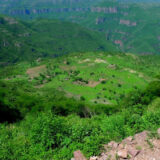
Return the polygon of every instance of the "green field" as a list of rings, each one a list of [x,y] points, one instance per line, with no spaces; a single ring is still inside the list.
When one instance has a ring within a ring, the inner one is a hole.
[[[14,71],[17,67],[21,70],[17,70],[17,75],[6,77],[3,78],[6,79],[10,82],[18,80],[25,80],[30,82],[33,86],[39,90],[48,89],[56,89],[64,92],[66,96],[71,98],[75,98],[79,100],[83,99],[86,103],[105,104],[117,104],[121,99],[123,97],[130,92],[139,89],[143,89],[148,83],[152,81],[159,72],[159,61],[153,64],[148,65],[149,60],[150,62],[150,57],[146,56],[141,56],[129,54],[118,54],[94,53],[90,52],[83,54],[72,54],[69,56],[59,57],[61,58],[43,60],[39,62],[36,61],[31,63],[24,63],[16,65]],[[23,71],[22,74],[18,72]],[[15,73],[11,71],[9,66],[10,72]]]

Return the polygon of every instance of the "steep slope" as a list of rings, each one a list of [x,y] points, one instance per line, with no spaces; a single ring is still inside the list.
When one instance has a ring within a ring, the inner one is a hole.
[[[52,59],[46,59],[39,62],[35,61],[21,64],[3,69],[0,70],[0,77],[3,79],[7,79],[8,82],[13,82],[19,80],[29,81],[37,90],[47,90],[45,91],[56,89],[63,92],[66,97],[74,98],[77,100],[81,100],[86,103],[92,105],[101,104],[105,105],[110,104],[118,104],[124,96],[132,91],[136,91],[143,88],[160,73],[160,56],[138,56],[130,54],[110,54],[101,52],[99,53],[90,52],[78,54],[76,53]]]
[[[144,3],[144,1],[128,1],[106,0],[108,1],[100,0],[93,1],[91,0],[86,2],[85,0],[79,1],[74,0],[70,1],[65,0],[63,1],[45,1],[45,3],[42,1],[21,1],[21,4],[18,0],[14,3],[10,0],[11,1],[0,2],[4,4],[1,7],[1,12],[24,19],[31,19],[39,17],[56,18],[61,20],[65,20],[78,23],[86,27],[96,30],[101,31],[106,37],[109,40],[116,44],[122,51],[129,52],[134,52],[142,54],[151,54],[160,52],[160,42],[159,19],[160,17],[159,12],[159,8],[160,4],[159,1],[146,1],[149,3]]]
[[[24,22],[18,21],[12,18],[1,16],[0,19],[0,28],[1,32],[0,41],[1,52],[0,55],[0,62],[16,62],[20,60],[24,60],[28,59],[32,60],[33,58],[44,57],[48,56],[52,57],[65,54],[72,52],[98,51],[116,51],[116,49],[110,42],[106,42],[104,36],[97,32],[93,32],[78,25],[66,22],[61,22],[53,20],[39,20],[28,23]]]
[[[16,15],[21,16],[30,15],[28,16],[33,16],[37,14],[39,15],[42,14],[58,13],[65,12],[82,12],[88,10],[90,6],[98,2],[103,1],[101,0],[62,0],[37,0],[39,1],[35,0],[9,0],[7,1],[1,1],[0,4],[0,10],[5,14]]]
[[[160,55],[144,56],[138,56],[131,54],[127,54],[109,55],[101,52],[97,54],[92,52],[87,54],[74,54],[53,59],[49,58],[41,61],[28,62],[24,62],[11,66],[0,68],[0,147],[0,159],[5,160],[12,160],[19,159],[28,160],[39,159],[71,160],[74,151],[79,150],[88,158],[95,155],[100,155],[103,151],[103,144],[107,144],[111,141],[120,142],[125,138],[147,130],[155,131],[160,125],[160,80],[154,75],[159,75],[160,71]],[[148,147],[153,147],[152,142],[147,139],[147,151],[151,151]],[[142,135],[137,139],[135,135],[134,143],[140,142]],[[109,158],[110,150],[106,153],[101,158],[105,157]],[[137,144],[137,149],[141,149],[142,145]],[[143,149],[137,156],[143,155]],[[4,123],[7,122],[16,122],[11,124]],[[123,144],[118,146],[123,148]]]

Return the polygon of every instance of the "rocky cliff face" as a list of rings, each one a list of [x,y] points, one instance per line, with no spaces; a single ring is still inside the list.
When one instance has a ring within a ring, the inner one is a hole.
[[[130,26],[136,26],[137,24],[137,22],[133,22],[129,20],[120,19],[119,25],[120,24]]]
[[[101,13],[99,12],[106,13],[117,13],[118,11],[117,12],[117,7],[91,7],[91,12],[96,12]]]
[[[83,25],[88,28],[102,32],[106,35],[106,39],[111,41],[119,47],[125,52],[148,53],[160,53],[160,42],[159,34],[160,36],[159,23],[159,10],[157,6],[148,6],[129,3],[123,3],[123,1],[107,0],[108,1],[100,0],[45,0],[26,0],[28,1],[20,0],[5,0],[0,2],[0,12],[16,17],[22,18],[31,19],[39,17],[44,17],[74,22]]]
[[[48,14],[53,13],[61,13],[76,12],[85,12],[90,11],[90,8],[52,8],[54,9],[48,8],[37,9],[31,8],[33,9],[17,9],[11,10],[10,9],[9,14],[14,16],[21,15],[33,15],[31,14],[35,15],[44,14],[50,13]]]

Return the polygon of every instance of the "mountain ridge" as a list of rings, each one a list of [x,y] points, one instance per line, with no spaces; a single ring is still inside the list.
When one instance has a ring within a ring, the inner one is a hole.
[[[105,41],[105,37],[101,33],[95,32],[80,26],[78,24],[74,24],[69,22],[63,22],[56,20],[45,20],[41,19],[30,22],[25,22],[17,20],[16,19],[4,16],[0,16],[0,26],[1,32],[0,43],[1,49],[0,60],[1,62],[6,61],[6,62],[10,61],[15,62],[21,60],[30,59],[30,60],[41,57],[46,57],[48,56],[53,57],[74,52],[101,51],[106,51],[111,52],[117,51],[116,47],[111,43]]]

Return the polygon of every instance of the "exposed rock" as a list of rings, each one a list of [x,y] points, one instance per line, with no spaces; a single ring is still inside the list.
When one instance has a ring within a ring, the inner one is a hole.
[[[146,131],[144,131],[140,133],[135,135],[134,138],[134,142],[138,143],[137,144],[137,145],[142,146],[142,145],[145,146],[147,145],[146,141],[148,137],[148,132]]]
[[[118,12],[116,7],[92,7],[91,10],[91,12],[96,12],[101,13],[99,12],[108,13],[117,13]]]
[[[89,8],[84,8],[78,7],[76,8],[49,8],[37,9],[33,8],[29,9],[15,9],[10,11],[10,14],[13,15],[26,15],[37,14],[52,13],[61,13],[76,12],[84,12],[92,10]]]
[[[126,140],[131,142],[133,139],[133,137],[131,136],[127,138],[126,139]]]
[[[131,22],[130,20],[126,20],[120,19],[119,25],[120,24],[121,24],[129,26],[137,26],[137,22]]]
[[[107,160],[107,159],[111,160],[115,160],[116,156],[118,156],[120,160],[128,159],[128,155],[130,158],[130,160],[160,160],[160,139],[156,139],[156,137],[149,140],[153,147],[150,146],[147,141],[148,137],[148,133],[149,132],[145,131],[135,135],[134,137],[129,137],[125,139],[120,143],[119,143],[112,141],[104,146],[106,152],[102,153],[101,156],[94,158],[96,157],[90,157],[94,159],[89,159],[92,160]],[[160,134],[160,130],[159,128],[157,132]]]
[[[81,152],[80,150],[76,151],[74,153],[74,159],[77,160],[87,160]]]
[[[108,148],[109,147],[113,149],[117,149],[118,145],[119,144],[113,141],[112,141],[108,144]]]
[[[132,142],[133,138],[134,137],[129,137],[122,141],[124,144],[133,144],[135,142]]]
[[[107,63],[105,60],[97,58],[95,61],[95,63]]]
[[[128,147],[130,148],[127,148],[129,154],[133,157],[137,156],[140,152],[140,150],[138,150],[133,147]]]
[[[114,43],[118,45],[120,45],[121,48],[123,46],[123,42],[120,40],[115,40]]]
[[[119,150],[125,149],[124,148],[124,144],[119,144],[118,149]]]
[[[160,127],[157,131],[157,132],[160,136]]]
[[[128,154],[126,149],[124,149],[117,152],[118,157],[123,158],[127,158]]]
[[[96,156],[92,157],[91,156],[90,160],[98,160],[98,157],[94,157]]]

